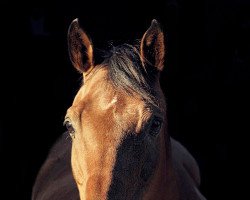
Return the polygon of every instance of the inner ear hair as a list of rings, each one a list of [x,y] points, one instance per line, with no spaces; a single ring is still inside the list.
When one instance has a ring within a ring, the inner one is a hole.
[[[82,73],[86,73],[94,64],[93,53],[93,47],[92,42],[90,38],[86,33],[79,25],[78,19],[74,19],[70,25],[68,32],[68,47],[70,59],[73,65],[78,71]]]

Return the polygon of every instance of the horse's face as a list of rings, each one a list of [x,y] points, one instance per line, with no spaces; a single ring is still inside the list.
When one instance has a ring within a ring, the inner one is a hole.
[[[161,155],[161,149],[164,144],[164,121],[165,105],[164,98],[159,86],[158,74],[154,76],[154,81],[151,82],[151,90],[155,92],[153,98],[158,100],[157,102],[158,106],[149,103],[143,98],[143,94],[134,90],[125,91],[123,87],[119,87],[110,78],[110,71],[113,66],[108,66],[109,62],[95,67],[93,63],[92,46],[91,42],[85,33],[79,27],[77,21],[73,21],[69,30],[69,47],[71,59],[74,66],[83,73],[84,79],[84,84],[80,89],[77,94],[72,105],[68,110],[65,118],[65,122],[72,137],[72,155],[71,159],[73,174],[79,189],[81,199],[139,199],[143,196],[143,191],[150,181],[156,176]],[[153,22],[151,26],[142,39],[140,55],[142,66],[146,59],[145,48],[155,48],[154,51],[160,50],[164,51],[163,36],[156,22]],[[157,70],[161,70],[163,63],[163,57],[157,52],[152,60]]]

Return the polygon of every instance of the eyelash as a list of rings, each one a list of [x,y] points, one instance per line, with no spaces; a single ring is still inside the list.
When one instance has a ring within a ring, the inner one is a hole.
[[[73,123],[71,123],[69,118],[66,118],[64,122],[64,126],[66,126],[67,130],[71,137],[74,137],[75,130],[72,124]]]

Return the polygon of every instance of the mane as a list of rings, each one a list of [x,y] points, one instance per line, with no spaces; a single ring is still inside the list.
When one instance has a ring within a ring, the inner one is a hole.
[[[104,59],[103,64],[108,67],[109,77],[113,85],[122,89],[129,94],[133,95],[133,92],[140,95],[143,100],[149,104],[158,107],[157,99],[155,98],[154,91],[152,87],[153,83],[152,82],[152,74],[149,74],[145,67],[142,64],[141,58],[138,49],[134,46],[128,44],[124,44],[115,47],[113,46],[111,50],[106,54]]]

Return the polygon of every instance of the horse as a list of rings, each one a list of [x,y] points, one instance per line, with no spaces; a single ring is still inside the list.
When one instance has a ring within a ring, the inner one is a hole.
[[[166,99],[160,85],[160,76],[165,64],[165,42],[163,29],[157,20],[153,19],[151,24],[137,44],[121,44],[113,47],[106,52],[101,63],[95,64],[95,49],[90,37],[80,25],[79,20],[75,19],[71,23],[68,30],[68,47],[69,57],[74,68],[79,71],[83,79],[83,83],[76,94],[71,107],[66,112],[64,124],[68,130],[58,140],[50,151],[47,158],[39,171],[32,189],[32,200],[45,200],[49,199],[58,200],[70,199],[93,200],[206,200],[200,189],[200,173],[197,161],[184,146],[169,135],[167,127],[167,110]]]

